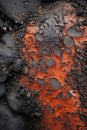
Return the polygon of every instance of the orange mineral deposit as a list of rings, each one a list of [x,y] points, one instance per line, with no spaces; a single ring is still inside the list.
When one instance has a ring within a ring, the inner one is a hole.
[[[41,31],[37,24],[33,23],[29,23],[26,28],[26,32],[24,37],[23,39],[24,45],[22,49],[25,60],[28,62],[29,66],[28,70],[28,74],[27,76],[23,75],[21,75],[20,82],[21,82],[27,86],[30,90],[39,90],[40,92],[38,99],[42,105],[44,109],[44,113],[40,123],[41,127],[40,130],[86,130],[87,126],[80,118],[79,113],[78,115],[80,108],[80,96],[78,92],[78,90],[74,90],[72,86],[67,83],[67,75],[68,73],[71,69],[74,63],[73,58],[76,52],[75,48],[77,47],[75,46],[82,46],[81,44],[84,40],[87,41],[87,27],[76,27],[75,29],[75,24],[77,20],[81,20],[81,18],[77,18],[73,12],[71,16],[69,13],[64,18],[65,22],[67,23],[63,28],[62,35],[62,39],[59,40],[60,42],[57,46],[57,42],[51,40],[50,39],[48,44],[48,40],[44,38],[46,36],[45,35],[38,33]],[[45,22],[51,23],[50,29],[51,28],[55,29],[54,28],[54,24],[53,19],[49,20]],[[65,8],[66,10],[67,6],[73,10],[70,4],[66,4]],[[76,32],[76,28],[81,31],[80,32]],[[54,39],[56,38],[55,36]]]

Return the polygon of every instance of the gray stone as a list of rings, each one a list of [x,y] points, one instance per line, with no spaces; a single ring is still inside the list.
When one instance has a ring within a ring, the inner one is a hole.
[[[6,105],[0,105],[0,129],[3,130],[25,130],[24,125],[25,124],[24,120],[21,116],[15,115],[12,113]]]
[[[66,99],[70,99],[72,96],[72,94],[71,93],[67,91],[66,94]]]
[[[2,38],[3,42],[8,46],[10,47],[14,47],[15,43],[14,36],[13,35],[9,33],[5,33]]]
[[[44,79],[42,79],[38,78],[37,80],[38,84],[42,86],[42,85],[46,84],[45,83]]]
[[[58,93],[59,94],[55,97],[58,99],[61,99],[63,95],[62,96],[62,92]]]
[[[24,0],[3,0],[5,1],[1,0],[0,1],[0,10],[8,17],[15,21],[15,23],[20,22],[18,23],[23,23],[23,22],[27,16],[28,16],[35,12],[40,4],[41,4],[41,1],[39,0],[26,0],[28,1]]]
[[[67,48],[71,48],[73,45],[74,47],[74,43],[75,44],[73,39],[71,37],[67,36],[65,36],[64,39],[64,43]]]
[[[4,83],[0,83],[0,97],[4,96],[6,92],[5,85]]]
[[[23,104],[24,103],[22,98],[20,98],[19,94],[17,92],[14,92],[10,93],[7,97],[8,103],[10,108],[13,110],[17,112],[20,112]]]
[[[82,36],[83,33],[79,26],[73,26],[71,27],[67,30],[67,34],[72,37],[78,37]]]
[[[34,69],[35,69],[36,71],[38,66],[36,61],[34,60],[33,59],[32,64]]]
[[[1,18],[0,19],[0,26],[1,30],[3,26],[3,22]]]
[[[52,115],[54,112],[55,112],[53,108],[48,104],[47,103],[46,108]]]
[[[43,40],[43,36],[39,33],[36,34],[36,39],[40,42],[44,41]]]
[[[55,78],[51,78],[50,80],[50,84],[53,90],[56,90],[61,88],[61,83]]]
[[[5,82],[7,78],[7,76],[4,72],[0,71],[0,83]]]
[[[55,63],[54,59],[51,58],[46,61],[46,66],[48,67],[52,67],[56,64]]]
[[[13,68],[15,72],[19,72],[21,69],[23,64],[23,60],[19,58],[19,59],[16,60],[13,66]]]
[[[0,65],[4,65],[3,66],[7,65],[12,62],[13,62],[14,56],[14,54],[12,50],[6,47],[4,48],[0,48]]]

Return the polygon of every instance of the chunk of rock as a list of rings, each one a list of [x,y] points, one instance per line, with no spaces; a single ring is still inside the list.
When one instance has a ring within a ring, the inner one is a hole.
[[[14,47],[15,43],[14,45],[15,42],[14,37],[13,35],[9,33],[5,33],[2,38],[3,42],[7,45],[5,46]]]
[[[82,36],[83,33],[79,26],[73,26],[71,27],[67,30],[67,34],[72,37],[78,37]]]
[[[51,78],[50,80],[50,84],[53,90],[56,90],[61,88],[61,83],[55,78]]]
[[[43,40],[43,36],[39,33],[36,34],[36,39],[40,42],[44,41]]]
[[[46,66],[50,68],[51,66],[52,68],[55,64],[55,63],[54,59],[51,58],[46,61]]]
[[[3,27],[3,22],[1,18],[0,19],[0,29],[4,28]]]
[[[21,69],[23,64],[23,60],[21,59],[17,59],[14,64],[13,66],[13,70],[16,72],[19,72]]]
[[[0,48],[0,65],[3,66],[8,65],[8,64],[13,62],[14,58],[14,54],[12,50],[10,48],[6,47],[4,48]]]
[[[24,101],[17,92],[14,92],[10,93],[7,97],[8,103],[10,108],[15,111],[20,113],[21,111],[21,109],[23,105]]]
[[[47,103],[46,108],[52,115],[54,112],[55,112],[53,108],[48,104]]]
[[[42,85],[46,84],[45,83],[44,79],[42,79],[38,78],[37,80],[38,84],[42,86]]]
[[[23,117],[22,117],[18,115],[14,115],[9,109],[6,105],[0,105],[0,129],[3,130],[25,130],[24,126],[25,122],[24,123]]]
[[[5,1],[1,0],[0,1],[0,10],[8,17],[16,22],[23,23],[23,22],[28,15],[29,17],[29,13],[30,15],[36,11],[38,7],[41,3],[41,1],[39,0],[26,0],[28,1],[24,0],[3,0]]]
[[[0,83],[0,97],[4,96],[6,92],[5,85],[4,83]]]
[[[61,99],[63,96],[61,91],[60,93],[57,93],[59,94],[55,97],[58,99]]]
[[[66,99],[70,99],[72,96],[72,94],[71,93],[67,91],[66,94]]]
[[[0,71],[0,83],[5,82],[7,78],[7,76],[4,72]]]
[[[67,36],[65,36],[64,39],[64,44],[67,48],[71,48],[71,47],[75,45],[73,44],[75,44],[73,39],[71,37]]]

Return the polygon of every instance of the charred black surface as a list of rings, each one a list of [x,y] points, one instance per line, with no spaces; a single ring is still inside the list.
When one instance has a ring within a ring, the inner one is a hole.
[[[72,2],[72,4],[76,9],[77,16],[81,16],[85,18],[85,20],[83,24],[86,24],[87,26],[87,21],[86,23],[87,19],[87,7],[86,9],[87,5],[87,0],[69,0],[67,1]]]
[[[69,83],[72,87],[73,88],[79,92],[80,96],[81,105],[82,109],[87,109],[87,43],[83,42],[83,49],[77,46],[76,49],[76,55],[74,57],[74,63],[73,67],[72,67],[70,72],[68,74]],[[82,119],[87,122],[87,111],[85,114],[84,112],[80,114],[81,118]]]

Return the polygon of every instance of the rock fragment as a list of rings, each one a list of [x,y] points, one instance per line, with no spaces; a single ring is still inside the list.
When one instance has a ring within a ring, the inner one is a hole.
[[[79,26],[73,26],[71,27],[67,30],[67,34],[72,37],[78,37],[82,36],[83,33]]]
[[[5,48],[0,48],[0,64],[1,66],[5,66],[9,64],[10,63],[12,63],[14,59],[14,55],[13,51],[9,48],[7,47],[3,47]]]
[[[50,84],[53,90],[56,90],[61,88],[61,83],[55,78],[51,78],[50,80]]]
[[[4,72],[0,71],[0,83],[5,82],[7,78],[7,76]]]
[[[46,61],[46,66],[50,68],[51,66],[52,68],[55,64],[55,63],[54,59],[51,58]]]
[[[15,21],[15,23],[21,23],[22,24],[26,17],[30,15],[35,12],[41,3],[41,1],[39,0],[26,0],[28,1],[22,0],[3,0],[5,1],[1,0],[0,3],[0,9],[6,16]]]
[[[0,83],[0,97],[4,96],[6,92],[5,85],[4,83]]]
[[[71,98],[72,96],[72,94],[71,93],[67,91],[66,94],[66,98],[67,100]]]
[[[14,115],[9,109],[6,105],[1,105],[0,103],[0,129],[3,130],[25,130],[24,125],[25,123],[22,117],[18,115]]]
[[[19,58],[17,59],[16,59],[15,63],[13,65],[13,69],[15,72],[19,72],[21,69],[23,64],[23,60]]]
[[[9,33],[5,33],[2,38],[3,42],[7,45],[6,46],[10,47],[14,47],[15,43],[14,45],[15,41],[14,36],[13,35]]]
[[[42,79],[38,78],[37,80],[38,84],[42,86],[42,85],[46,84],[45,83],[44,79]]]
[[[61,99],[63,96],[61,91],[60,93],[57,93],[59,94],[55,97],[58,99]]]
[[[71,48],[71,47],[75,45],[73,44],[75,44],[73,39],[71,37],[67,36],[65,36],[64,39],[64,44],[67,48]]]

